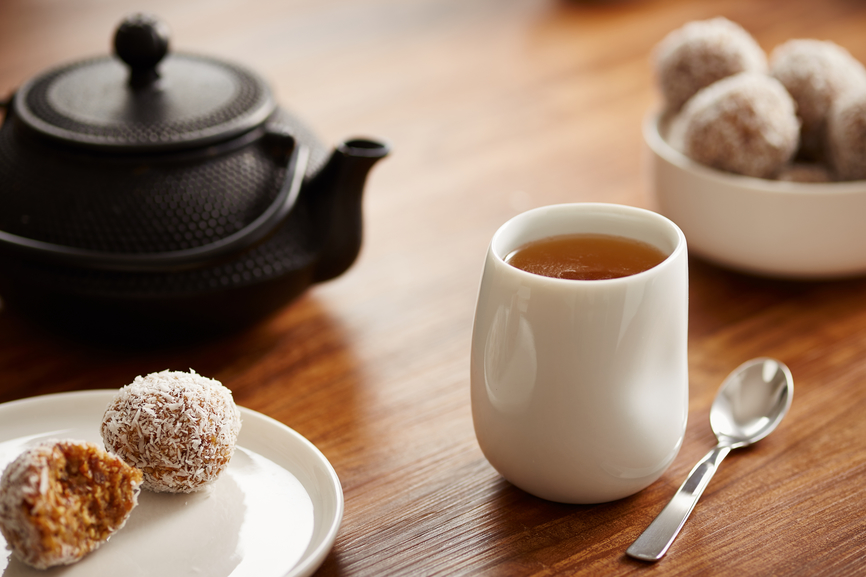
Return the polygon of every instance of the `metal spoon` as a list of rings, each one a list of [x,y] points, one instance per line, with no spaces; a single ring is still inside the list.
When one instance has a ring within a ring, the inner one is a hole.
[[[746,362],[733,371],[724,381],[713,403],[710,413],[710,425],[718,440],[718,445],[698,463],[669,503],[626,552],[629,556],[646,561],[658,561],[668,550],[721,462],[731,450],[749,445],[765,437],[775,429],[789,409],[793,394],[793,381],[789,369],[781,362],[767,358],[758,358]]]

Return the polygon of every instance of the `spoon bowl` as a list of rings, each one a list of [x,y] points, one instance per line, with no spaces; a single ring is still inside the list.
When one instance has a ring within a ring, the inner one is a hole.
[[[731,450],[752,444],[764,438],[776,428],[790,407],[793,394],[793,379],[789,369],[782,362],[769,358],[757,358],[740,365],[723,382],[710,410],[710,425],[719,443],[693,469],[686,480],[671,500],[656,518],[626,552],[630,556],[645,561],[657,561],[663,557],[681,529],[722,460]]]
[[[759,358],[746,362],[729,375],[723,383],[711,407],[710,420],[711,427],[720,443],[724,442],[732,448],[739,448],[761,440],[772,432],[778,425],[790,407],[793,391],[793,381],[789,369],[783,364],[773,359]]]

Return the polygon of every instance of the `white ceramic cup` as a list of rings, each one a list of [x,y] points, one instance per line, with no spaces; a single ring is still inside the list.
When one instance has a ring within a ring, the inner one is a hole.
[[[688,322],[688,271],[686,239],[678,227],[663,216],[643,209],[611,204],[582,203],[547,206],[520,214],[503,225],[493,236],[485,261],[474,322],[471,357],[471,393],[473,421],[479,445],[492,466],[511,483],[536,496],[557,502],[590,504],[614,500],[634,494],[658,479],[673,461],[684,439],[688,408],[687,326]],[[506,264],[504,257],[524,243],[550,236],[574,233],[597,233],[623,236],[653,244],[669,256],[659,265],[634,275],[610,280],[567,280],[534,275]]]

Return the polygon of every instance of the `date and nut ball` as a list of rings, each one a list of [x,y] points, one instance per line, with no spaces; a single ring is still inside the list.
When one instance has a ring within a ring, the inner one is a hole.
[[[793,99],[778,81],[764,74],[756,73],[741,73],[715,82],[695,94],[672,123],[669,139],[672,145],[694,160],[710,167],[759,178],[772,178],[790,161],[798,147],[799,122],[796,116]]]
[[[137,502],[142,480],[141,472],[92,443],[72,440],[51,440],[27,449],[6,468],[0,481],[0,531],[13,554],[25,563],[39,569],[74,563],[104,543],[125,524]]]
[[[723,78],[743,72],[767,72],[766,54],[748,32],[739,25],[723,17],[717,17],[712,19],[690,22],[668,34],[657,46],[654,53],[654,62],[657,81],[668,112],[677,112],[698,91]]]
[[[105,446],[129,464],[142,470],[144,478],[143,487],[158,492],[188,493],[202,489],[211,484],[228,465],[233,454],[241,425],[240,414],[230,390],[217,381],[191,372],[163,371],[136,378],[132,383],[120,389],[104,414],[101,431]]]
[[[794,39],[777,46],[770,54],[770,74],[781,82],[793,98],[797,106],[797,113],[801,121],[801,157],[817,160],[822,160],[826,146],[826,123],[834,102],[848,92],[866,90],[866,68],[846,50],[832,42],[810,39]]]
[[[834,105],[831,110],[828,121],[828,139],[830,160],[839,178],[846,180],[866,180],[866,88],[862,91],[853,91],[840,98]]]

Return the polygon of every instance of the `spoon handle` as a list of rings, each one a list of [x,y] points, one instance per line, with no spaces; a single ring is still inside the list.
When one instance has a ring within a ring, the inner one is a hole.
[[[666,552],[678,534],[719,465],[732,448],[728,446],[719,445],[712,450],[693,468],[688,477],[671,500],[641,535],[626,551],[629,556],[646,561],[658,561]]]

